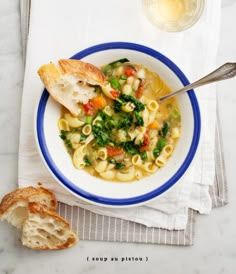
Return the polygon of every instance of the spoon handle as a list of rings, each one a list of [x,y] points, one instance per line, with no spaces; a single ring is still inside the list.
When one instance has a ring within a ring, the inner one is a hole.
[[[184,87],[179,90],[169,94],[165,96],[160,97],[158,100],[161,102],[169,98],[185,92],[198,87],[201,86],[215,82],[225,80],[233,77],[236,76],[236,63],[226,63],[214,71],[197,81]]]

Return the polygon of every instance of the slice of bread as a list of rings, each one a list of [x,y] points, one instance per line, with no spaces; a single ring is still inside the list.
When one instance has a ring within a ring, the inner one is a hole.
[[[71,247],[78,242],[78,238],[76,234],[71,230],[69,224],[60,216],[55,212],[49,210],[37,203],[29,203],[29,214],[23,225],[22,232],[22,243],[23,245],[33,249],[48,250],[56,250]]]
[[[38,73],[47,90],[55,101],[66,107],[71,113],[73,116],[77,116],[81,110],[78,103],[82,103],[84,104],[88,102],[88,100],[96,96],[94,85],[103,86],[105,79],[104,75],[99,68],[89,63],[86,63],[79,60],[68,59],[62,59],[58,61],[58,66],[52,63],[46,64],[39,68]]]
[[[20,188],[15,190],[3,197],[3,198],[0,204],[0,220],[7,220],[9,223],[18,228],[21,228],[24,222],[28,215],[28,202],[37,202],[47,208],[51,210],[56,210],[57,204],[56,198],[54,194],[46,189],[42,187],[35,188],[33,187],[27,187],[25,188]]]
[[[50,191],[42,187],[26,187],[24,188],[19,188],[4,196],[0,204],[0,220],[6,220],[11,224],[22,230],[22,244],[30,248],[43,250],[50,249],[62,249],[70,247],[78,242],[78,236],[71,230],[68,222],[56,213],[57,201],[55,195]]]

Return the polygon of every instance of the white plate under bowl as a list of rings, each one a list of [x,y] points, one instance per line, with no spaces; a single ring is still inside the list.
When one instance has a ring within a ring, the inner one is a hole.
[[[180,108],[182,120],[182,134],[179,140],[172,156],[168,161],[167,165],[152,175],[145,177],[141,180],[128,183],[119,183],[106,181],[92,176],[83,170],[75,169],[62,141],[59,137],[59,133],[57,123],[61,113],[61,106],[51,98],[46,90],[44,90],[41,97],[36,111],[35,128],[35,134],[41,155],[46,165],[51,173],[58,182],[74,195],[91,203],[108,207],[120,207],[135,206],[146,203],[162,194],[172,187],[176,183],[177,183],[187,170],[195,155],[199,141],[201,125],[199,107],[193,90],[178,96],[178,100]],[[190,83],[181,70],[170,60],[160,53],[148,47],[138,44],[123,42],[112,42],[110,43],[100,44],[86,49],[74,55],[71,59],[79,59],[100,66],[125,57],[129,59],[132,63],[141,64],[158,73],[172,90],[176,90]]]

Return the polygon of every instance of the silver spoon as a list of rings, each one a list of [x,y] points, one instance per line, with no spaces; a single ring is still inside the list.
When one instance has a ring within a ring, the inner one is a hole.
[[[181,89],[167,95],[163,96],[159,98],[158,99],[159,102],[162,102],[167,99],[193,89],[198,87],[201,86],[215,82],[225,80],[233,77],[236,76],[236,63],[226,63],[214,71],[197,81],[182,88]]]

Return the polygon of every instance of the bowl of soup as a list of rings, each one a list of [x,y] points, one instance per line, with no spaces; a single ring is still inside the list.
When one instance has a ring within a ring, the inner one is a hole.
[[[93,85],[95,95],[85,103],[79,104],[80,109],[79,114],[75,117],[65,108],[51,98],[46,89],[42,92],[37,108],[35,123],[35,134],[40,153],[45,164],[57,182],[74,195],[90,203],[110,207],[124,207],[141,205],[159,197],[180,181],[187,171],[196,153],[199,141],[201,124],[199,107],[195,93],[191,91],[160,103],[157,99],[190,83],[183,73],[170,59],[159,52],[143,45],[123,42],[113,42],[97,45],[83,50],[71,57],[95,65],[100,68],[105,76],[105,82],[103,86]]]

